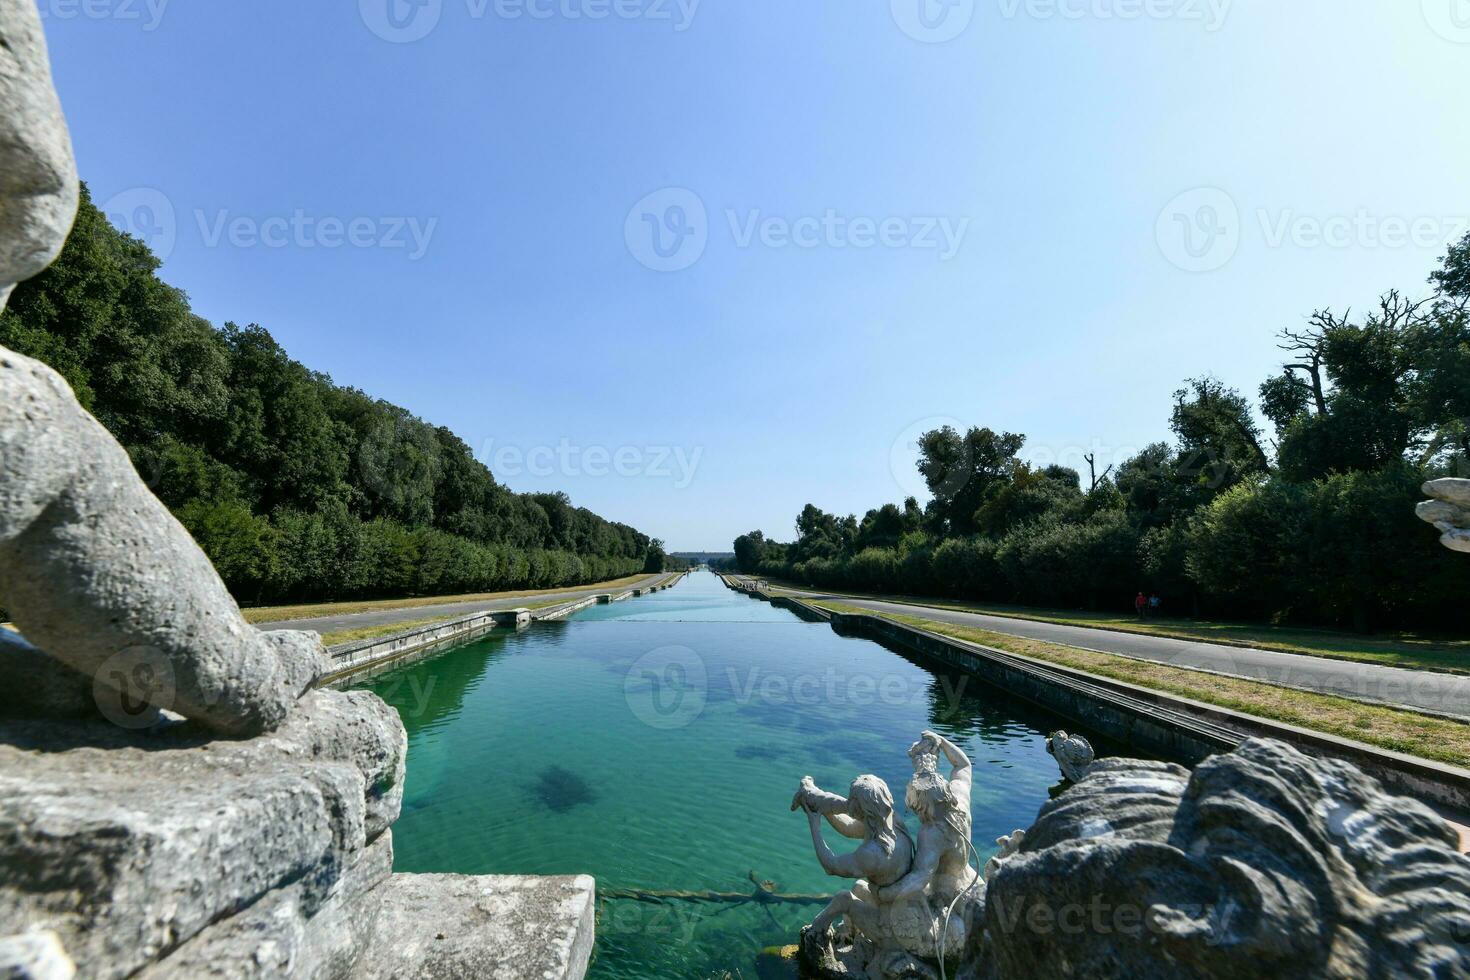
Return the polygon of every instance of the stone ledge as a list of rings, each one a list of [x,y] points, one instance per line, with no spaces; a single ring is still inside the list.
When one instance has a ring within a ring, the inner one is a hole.
[[[124,978],[167,955],[213,924],[242,912],[278,889],[295,886],[301,917],[310,919],[335,892],[346,867],[397,818],[401,801],[406,736],[396,713],[370,693],[313,692],[278,731],[250,740],[216,740],[189,724],[157,731],[121,729],[107,722],[0,721],[0,936],[41,928],[54,930],[86,977]]]
[[[585,974],[592,950],[595,926],[595,881],[589,876],[537,877],[439,874],[394,874],[385,887],[373,941],[358,964],[356,976],[366,980],[515,980],[532,977],[547,980],[580,980]]]

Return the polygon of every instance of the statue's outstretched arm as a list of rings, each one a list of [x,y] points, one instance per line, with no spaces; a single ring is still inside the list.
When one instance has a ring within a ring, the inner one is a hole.
[[[854,854],[838,855],[833,852],[822,836],[820,817],[815,811],[809,811],[809,824],[816,854],[820,864],[829,875],[854,879],[865,877],[866,871],[859,864]]]
[[[927,730],[924,735],[932,738],[953,769],[949,778],[957,796],[968,801],[973,773],[971,760],[958,746],[943,736]]]
[[[822,790],[808,776],[804,777],[793,804],[793,810],[799,803],[808,810],[822,814],[835,829],[844,836],[855,839],[865,839],[866,829],[863,823],[848,814],[849,801],[844,797]]]
[[[824,814],[829,824],[843,836],[854,839],[865,839],[867,835],[867,829],[863,822],[845,813],[829,812]]]

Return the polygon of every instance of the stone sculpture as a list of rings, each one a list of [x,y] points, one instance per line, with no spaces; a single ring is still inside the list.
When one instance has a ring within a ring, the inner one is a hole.
[[[1470,479],[1458,478],[1444,478],[1428,482],[1422,488],[1424,493],[1433,499],[1418,504],[1417,513],[1422,519],[1432,524],[1442,532],[1441,542],[1445,547],[1462,552],[1470,553]]]
[[[82,408],[61,376],[39,362],[0,348],[0,597],[28,641],[47,653],[6,659],[15,702],[31,701],[38,714],[83,683],[92,685],[103,710],[132,699],[179,713],[223,734],[250,735],[276,728],[326,665],[317,635],[293,632],[263,633],[246,624],[205,554],[139,478],[125,450]],[[51,80],[40,22],[33,3],[8,1],[0,5],[0,310],[17,282],[42,271],[61,249],[75,213],[79,188],[67,131]],[[74,671],[72,675],[47,660],[59,661]]]
[[[1025,838],[1025,831],[1019,829],[994,840],[998,850],[987,861],[982,872],[982,879],[988,883],[1006,860],[1018,852]]]
[[[880,906],[874,890],[897,882],[912,868],[914,844],[895,811],[893,796],[886,783],[874,775],[863,775],[852,781],[847,798],[821,790],[809,776],[804,777],[792,801],[792,811],[800,809],[807,815],[813,844],[824,871],[834,876],[857,880],[853,888],[840,893],[802,933],[803,956],[819,970],[834,976],[864,976],[865,965],[874,957],[873,941],[883,935],[885,910]],[[821,835],[821,822],[824,817],[843,836],[864,841],[854,852],[842,855],[834,854]],[[841,937],[832,934],[832,927],[841,918],[846,928]]]
[[[1243,978],[1264,977],[1445,977],[1470,975],[1470,861],[1456,851],[1456,836],[1445,822],[1419,801],[1386,794],[1378,783],[1347,762],[1310,757],[1280,742],[1250,739],[1232,753],[1211,757],[1191,772],[1173,764],[1107,758],[1094,763],[1083,780],[1044,806],[1017,854],[1005,862],[987,884],[984,942],[973,954],[966,976],[981,978],[1060,976]]]
[[[970,862],[970,797],[972,765],[961,749],[939,734],[926,730],[908,751],[915,772],[905,792],[906,807],[918,817],[921,826],[915,842],[895,816],[886,784],[871,775],[858,778],[847,799],[820,791],[806,776],[791,806],[807,811],[820,862],[829,874],[860,879],[854,888],[841,894],[802,933],[802,955],[809,968],[821,976],[891,978],[940,976],[935,967],[943,960],[959,956],[975,923],[984,884]],[[865,845],[846,860],[835,858],[820,837],[820,818],[824,814],[842,834],[865,838]],[[938,759],[941,753],[952,768],[948,779],[939,773]],[[830,930],[839,917],[847,929],[839,937]]]
[[[6,980],[214,978],[232,980],[513,976],[580,977],[587,966],[595,927],[592,879],[393,874],[392,824],[401,810],[407,744],[399,715],[374,694],[313,689],[326,661],[316,633],[260,632],[246,624],[208,559],[138,478],[125,452],[78,403],[62,379],[42,364],[0,348],[0,600],[25,636],[0,629],[0,972]],[[17,282],[41,272],[61,248],[75,212],[79,189],[66,129],[52,85],[37,10],[32,0],[0,0],[0,313]]]
[[[958,747],[929,731],[910,750],[916,772],[905,798],[922,823],[912,867],[897,881],[875,887],[860,881],[861,903],[843,899],[818,917],[818,929],[845,915],[850,935],[834,949],[812,942],[813,926],[803,933],[802,957],[809,974],[817,977],[924,978],[946,976],[974,980],[1020,980],[1039,976],[1180,977],[1232,980],[1264,976],[1377,977],[1470,976],[1470,858],[1458,853],[1456,832],[1417,800],[1393,796],[1348,762],[1310,757],[1283,743],[1257,738],[1190,771],[1169,763],[1114,758],[1090,762],[1066,791],[1043,806],[1033,827],[1003,837],[979,880],[959,855],[969,850],[969,764]],[[793,805],[824,799],[806,779]],[[958,927],[943,920],[943,904],[957,895]],[[937,775],[939,753],[953,766],[950,780]],[[1057,732],[1054,746],[1076,745],[1076,739]],[[835,812],[850,803],[835,796],[824,804]]]
[[[397,714],[374,695],[308,691],[325,664],[316,633],[262,633],[247,625],[204,554],[138,478],[124,449],[80,406],[61,377],[40,363],[0,347],[0,600],[25,635],[0,634],[0,976],[33,978],[159,976],[336,978],[348,974],[370,938],[382,888],[391,876],[391,833],[402,795],[406,737]],[[37,9],[29,0],[0,0],[0,311],[17,282],[41,272],[61,249],[74,215],[79,190],[67,132],[52,84]],[[163,709],[195,722],[154,729]]]
[[[0,118],[0,311],[4,306],[15,284],[42,271],[58,254],[74,219],[79,190],[68,130],[50,77],[49,60],[35,5],[8,1],[0,6]]]
[[[913,869],[899,883],[879,889],[879,901],[890,907],[889,929],[899,946],[914,956],[937,960],[962,951],[970,925],[970,917],[979,893],[977,872],[970,864],[972,766],[969,759],[957,746],[939,734],[926,730],[908,751],[915,772],[905,792],[906,807],[921,821]],[[938,756],[942,753],[952,769],[948,780],[938,772]]]
[[[1076,782],[1082,778],[1094,761],[1095,753],[1090,743],[1085,737],[1078,735],[1069,735],[1065,730],[1058,730],[1046,738],[1046,747],[1049,754],[1053,755],[1065,779],[1071,782]]]

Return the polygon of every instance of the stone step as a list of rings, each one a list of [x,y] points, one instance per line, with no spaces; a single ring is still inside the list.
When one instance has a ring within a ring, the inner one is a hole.
[[[580,980],[585,974],[593,948],[595,920],[595,883],[590,876],[535,877],[494,875],[394,874],[385,888],[372,942],[358,964],[355,976],[364,980],[470,980],[511,977],[544,980]]]

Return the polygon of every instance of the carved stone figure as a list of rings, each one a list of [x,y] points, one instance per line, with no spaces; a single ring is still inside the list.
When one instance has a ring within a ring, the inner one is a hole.
[[[834,876],[857,880],[855,886],[838,894],[802,933],[803,954],[814,968],[830,976],[863,976],[866,962],[874,956],[873,941],[882,937],[884,910],[878,906],[875,890],[898,881],[911,869],[914,844],[896,813],[892,794],[884,780],[864,774],[853,781],[846,798],[819,789],[809,776],[804,777],[791,805],[806,812],[815,851],[824,871]],[[854,852],[842,855],[834,854],[821,835],[821,821],[824,817],[843,836],[864,841]],[[840,918],[847,928],[840,943],[831,930]]]
[[[1085,737],[1078,735],[1069,735],[1065,730],[1058,730],[1046,738],[1046,750],[1055,758],[1063,776],[1069,781],[1075,782],[1083,778],[1096,757],[1093,748]]]
[[[980,880],[960,856],[969,850],[969,764],[962,751],[936,733],[926,732],[910,751],[916,770],[905,799],[922,822],[912,867],[897,880],[836,903],[815,923],[823,926],[844,915],[852,933],[832,954],[814,960],[804,948],[807,967],[817,977],[924,978],[947,976],[971,980],[1017,980],[1039,976],[1181,977],[1234,980],[1265,976],[1376,977],[1470,976],[1470,859],[1459,853],[1456,832],[1417,800],[1393,796],[1348,762],[1312,757],[1278,741],[1255,739],[1190,771],[1170,763],[1112,758],[1090,762],[1073,786],[1043,806],[1033,827],[1002,837]],[[793,806],[815,801],[832,812],[851,812],[852,801],[823,795],[807,780]],[[874,808],[878,827],[887,828],[891,806]],[[938,754],[954,767],[948,781],[938,774]],[[943,921],[944,909],[956,898],[956,924]],[[1056,746],[1073,739],[1057,732]]]
[[[372,693],[309,690],[325,660],[314,633],[262,633],[247,625],[206,557],[138,478],[124,450],[80,406],[60,377],[39,363],[0,348],[0,599],[26,636],[0,629],[0,976],[17,980],[215,978],[219,980],[345,980],[350,977],[579,975],[591,951],[593,903],[591,880],[394,874],[391,826],[402,806],[407,739],[399,714]],[[0,0],[0,310],[17,282],[39,273],[62,247],[79,191],[66,130],[52,85],[37,10],[32,0]],[[198,723],[154,726],[162,708]]]
[[[367,942],[393,856],[388,826],[399,815],[407,737],[396,713],[373,695],[314,692],[297,702],[319,674],[325,658],[315,633],[261,633],[246,624],[205,555],[138,478],[125,451],[79,404],[60,376],[38,362],[0,347],[0,599],[25,636],[0,629],[0,973],[29,978],[167,976],[339,978],[347,974]],[[18,282],[40,273],[61,249],[75,213],[79,188],[67,131],[52,84],[37,7],[29,0],[0,0],[0,311]],[[162,708],[179,712],[215,732],[260,737],[219,741],[192,725],[145,732]]]
[[[879,889],[879,901],[889,906],[888,927],[892,940],[912,955],[936,960],[955,955],[964,948],[970,925],[971,913],[984,888],[975,869],[970,866],[972,765],[962,750],[943,736],[928,730],[908,750],[915,771],[904,796],[907,808],[920,819],[916,858],[910,872],[894,885]],[[941,753],[952,768],[948,780],[938,771],[938,757]]]
[[[1423,492],[1433,498],[1418,505],[1417,512],[1422,519],[1432,524],[1442,532],[1441,542],[1444,546],[1453,550],[1470,553],[1470,479],[1456,478],[1445,478],[1428,482],[1422,487]]]
[[[0,6],[0,114],[0,311],[4,306],[15,284],[42,271],[58,254],[74,219],[79,190],[69,135],[51,79],[47,52],[35,4],[8,2]]]
[[[12,643],[6,651],[7,680],[19,714],[37,713],[83,684],[91,685],[103,711],[137,702],[177,712],[223,734],[250,735],[276,728],[326,665],[317,635],[297,632],[262,633],[247,624],[206,556],[138,476],[126,452],[79,403],[61,376],[39,362],[0,347],[0,596],[27,640],[47,653],[20,657]],[[41,272],[62,247],[75,212],[79,188],[66,128],[55,93],[36,7],[28,2],[0,3],[0,309],[18,281]],[[48,655],[75,671],[70,673],[47,661]]]
[[[989,882],[1006,860],[1018,852],[1025,838],[1025,831],[1019,829],[995,840],[998,850],[987,862],[982,872],[982,877],[985,882]]]
[[[911,840],[894,813],[892,798],[882,781],[867,775],[855,781],[847,798],[825,793],[805,778],[792,804],[807,811],[819,859],[829,874],[860,879],[855,887],[839,895],[803,933],[802,954],[808,968],[821,977],[926,978],[941,976],[940,961],[957,962],[976,927],[985,884],[970,864],[972,763],[958,746],[935,732],[925,731],[908,751],[915,772],[905,792],[906,807],[921,821],[917,841]],[[864,845],[846,859],[833,856],[820,837],[821,815],[846,836],[864,838]],[[1024,835],[1020,832],[1002,840],[1001,861],[1015,851]],[[948,779],[938,771],[941,754],[951,767]],[[847,930],[839,935],[831,928],[840,918]]]
[[[1044,806],[1017,853],[1002,864],[986,886],[985,943],[963,975],[978,978],[1061,976],[1244,978],[1279,976],[1328,978],[1470,976],[1470,860],[1456,851],[1456,836],[1445,822],[1417,800],[1393,796],[1348,762],[1311,757],[1275,740],[1250,740],[1231,753],[1212,757],[1191,772],[1173,764],[1115,759],[1095,761],[1084,779]]]

